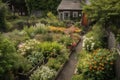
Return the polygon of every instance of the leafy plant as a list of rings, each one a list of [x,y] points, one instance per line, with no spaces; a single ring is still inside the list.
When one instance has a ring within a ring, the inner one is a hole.
[[[70,37],[71,36],[65,35],[61,37],[59,41],[61,43],[65,44],[67,46],[71,46],[73,41]]]
[[[30,38],[25,31],[14,30],[14,31],[3,34],[4,36],[8,38],[12,41],[13,41],[16,47],[17,47],[18,43],[19,45],[20,43],[25,41],[26,40],[30,39]]]
[[[3,80],[14,80],[15,75],[19,70],[21,67],[21,71],[26,71],[30,69],[31,67],[31,65],[29,63],[25,58],[20,55],[16,53],[16,49],[12,41],[8,40],[9,39],[2,37],[4,36],[0,36],[0,62],[1,60],[0,65],[0,79]],[[26,64],[27,62],[27,66]],[[26,68],[23,68],[24,67]]]
[[[59,60],[52,58],[50,58],[46,65],[50,68],[55,70],[58,71],[58,70],[61,66],[61,62]]]
[[[7,6],[6,4],[2,3],[2,1],[0,1],[0,31],[5,32],[3,31],[7,31],[7,27],[8,27],[6,19]]]
[[[44,42],[41,47],[42,52],[46,58],[53,57],[57,57],[57,55],[58,55],[62,52],[60,52],[63,46],[63,45],[60,44],[56,42],[51,42],[53,43],[49,42]]]
[[[83,45],[84,49],[88,51],[92,51],[98,48],[104,48],[106,45],[104,40],[105,34],[104,29],[100,26],[102,25],[97,24],[93,26],[92,31],[91,31],[87,34],[86,35],[85,37],[84,35]]]
[[[42,53],[40,52],[34,51],[32,52],[31,53],[31,54],[27,56],[28,61],[29,61],[33,64],[31,65],[35,65],[39,62],[43,62],[44,61],[44,57]]]
[[[30,76],[30,80],[52,80],[56,73],[55,71],[46,66],[40,66],[42,67],[38,67],[36,71]]]
[[[84,80],[83,75],[73,75],[72,80]]]
[[[35,28],[35,32],[33,33],[38,34],[44,34],[48,32],[48,27],[45,25],[41,23],[37,23]]]

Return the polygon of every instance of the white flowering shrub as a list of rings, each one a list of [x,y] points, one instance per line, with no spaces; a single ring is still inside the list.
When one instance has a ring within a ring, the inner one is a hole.
[[[30,77],[30,80],[52,80],[56,73],[55,71],[46,66],[40,66],[42,67],[37,67],[39,68],[35,71],[34,72]]]
[[[104,47],[106,44],[104,40],[105,35],[103,34],[105,34],[105,30],[103,28],[100,24],[95,24],[97,25],[94,25],[92,29],[89,33],[84,36],[83,44],[83,48],[87,50],[88,51],[92,51],[98,48],[104,48]]]
[[[88,51],[90,51],[94,49],[95,47],[95,43],[93,37],[87,38],[85,35],[84,37],[83,44],[83,48]]]
[[[27,55],[31,53],[33,51],[39,50],[38,49],[39,44],[40,46],[40,42],[34,39],[30,39],[32,40],[27,40],[27,41],[18,45],[18,53],[20,53],[22,55]]]
[[[96,49],[101,47],[101,42],[97,40],[93,37],[88,37],[84,36],[83,43],[83,48],[88,51],[92,51]]]

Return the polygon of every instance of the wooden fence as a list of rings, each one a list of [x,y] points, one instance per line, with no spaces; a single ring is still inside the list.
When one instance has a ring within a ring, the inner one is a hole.
[[[109,49],[113,49],[116,48],[118,53],[119,53],[117,57],[117,59],[115,65],[115,69],[116,73],[115,71],[116,76],[116,79],[119,80],[120,80],[120,44],[116,43],[115,35],[111,32],[109,32],[108,41],[108,47]]]
[[[116,61],[116,67],[115,65],[116,70],[116,74],[117,80],[120,80],[120,45],[118,43],[117,48],[117,52],[119,53]]]

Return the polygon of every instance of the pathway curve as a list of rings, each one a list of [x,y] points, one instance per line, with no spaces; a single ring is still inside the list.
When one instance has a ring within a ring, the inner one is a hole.
[[[75,49],[75,51],[71,53],[71,54],[68,61],[64,66],[62,70],[58,75],[55,80],[71,80],[72,76],[74,73],[78,59],[77,61],[77,52],[78,54],[81,50],[82,48],[82,44],[83,40],[81,37],[81,41],[80,41]]]

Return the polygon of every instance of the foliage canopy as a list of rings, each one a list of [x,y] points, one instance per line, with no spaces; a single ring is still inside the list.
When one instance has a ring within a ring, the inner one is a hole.
[[[90,4],[89,4],[84,7],[84,11],[88,16],[88,17],[91,21],[92,22],[102,22],[104,24],[105,22],[105,26],[109,26],[107,25],[110,24],[118,25],[120,20],[120,9],[119,4],[120,6],[120,0],[91,0]]]

